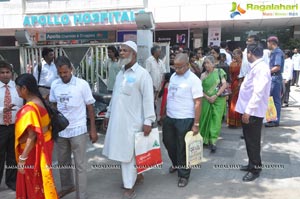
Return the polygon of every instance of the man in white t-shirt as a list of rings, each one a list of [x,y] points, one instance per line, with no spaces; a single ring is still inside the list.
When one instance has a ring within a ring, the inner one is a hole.
[[[57,150],[58,166],[72,166],[72,162],[71,153],[74,157],[75,166],[75,183],[74,185],[73,168],[60,169],[61,189],[59,193],[60,199],[71,192],[76,191],[76,199],[87,199],[87,178],[86,157],[87,131],[86,119],[87,117],[86,110],[88,111],[88,115],[90,119],[90,129],[89,136],[92,143],[96,142],[98,138],[95,125],[95,118],[93,106],[95,99],[93,98],[91,90],[88,84],[85,80],[78,78],[72,75],[72,65],[69,59],[64,56],[60,56],[55,61],[60,79],[55,80],[52,84],[49,98],[50,102],[55,103],[58,109],[69,121],[69,126],[64,130],[59,133],[59,137],[57,139]]]
[[[166,113],[166,116],[163,121],[163,141],[173,165],[169,169],[170,174],[177,170],[179,179],[178,183],[178,187],[184,187],[188,184],[188,180],[192,169],[186,168],[186,156],[185,141],[184,139],[187,132],[193,131],[195,135],[199,133],[199,124],[201,109],[201,98],[203,95],[201,80],[189,69],[189,58],[187,54],[183,53],[179,53],[174,60],[174,66],[175,72],[171,77],[168,89]]]

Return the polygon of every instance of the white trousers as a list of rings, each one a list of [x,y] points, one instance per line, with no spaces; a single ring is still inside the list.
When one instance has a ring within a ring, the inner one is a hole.
[[[130,162],[121,162],[122,176],[122,177],[124,188],[128,189],[132,189],[136,181],[137,177],[137,171],[135,166],[136,162],[134,156]]]

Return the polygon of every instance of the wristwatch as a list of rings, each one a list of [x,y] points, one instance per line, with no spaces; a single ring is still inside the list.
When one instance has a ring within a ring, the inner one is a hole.
[[[199,123],[194,123],[194,126],[199,127]]]

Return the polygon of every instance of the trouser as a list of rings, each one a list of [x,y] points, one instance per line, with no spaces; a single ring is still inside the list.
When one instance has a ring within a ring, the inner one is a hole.
[[[295,85],[299,85],[299,75],[300,71],[296,70],[298,71],[294,70],[293,80],[292,85],[297,84]]]
[[[271,90],[270,95],[271,96],[273,96],[273,98],[277,113],[277,121],[274,122],[278,124],[280,123],[281,109],[281,96],[282,88],[281,90],[282,84],[282,77],[281,75],[272,76]]]
[[[7,186],[11,187],[15,187],[16,183],[16,176],[17,172],[16,165],[17,165],[15,156],[15,152],[14,148],[15,138],[14,129],[15,125],[7,125],[9,126],[4,125],[0,125],[0,185],[2,180],[5,165],[6,165],[5,174],[5,182]]]
[[[191,130],[192,127],[194,122],[194,118],[182,119],[174,119],[167,116],[164,120],[162,132],[163,132],[163,142],[168,152],[168,154],[171,160],[174,167],[178,169],[178,177],[189,178],[191,170],[191,169],[186,168],[186,148],[185,141],[184,139],[187,132]]]
[[[133,156],[132,160],[129,162],[121,162],[122,176],[122,177],[124,188],[128,189],[132,189],[136,181],[137,177],[137,170],[135,166],[136,162],[135,161],[135,156]]]
[[[161,108],[162,98],[157,98],[155,101],[155,109],[156,117],[156,121],[160,121],[160,112]]]
[[[289,100],[289,96],[290,90],[291,80],[289,80],[285,83],[284,84],[285,87],[283,95],[282,100],[283,103],[287,103],[288,105]]]
[[[256,117],[254,116],[250,116],[249,122],[248,124],[242,123],[243,133],[246,146],[247,153],[249,161],[248,162],[248,167],[251,172],[256,173],[261,171],[261,165],[262,167],[261,158],[261,153],[260,155],[261,147],[261,133],[263,118]]]
[[[85,158],[86,152],[87,137],[86,133],[81,135],[69,138],[65,138],[59,137],[57,139],[57,150],[58,166],[63,167],[59,169],[61,184],[61,190],[67,190],[74,187],[74,183],[73,170],[75,166],[75,172],[76,194],[76,199],[87,199],[87,181],[86,156]],[[71,153],[73,153],[75,165],[74,166],[73,166],[71,157]],[[72,167],[70,168],[62,168],[66,166],[67,167]]]

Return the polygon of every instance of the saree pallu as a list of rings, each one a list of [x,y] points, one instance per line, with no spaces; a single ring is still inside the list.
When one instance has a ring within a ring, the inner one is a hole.
[[[15,151],[17,163],[19,160],[19,155],[23,152],[26,143],[20,143],[19,140],[22,135],[26,134],[28,129],[33,130],[36,134],[36,141],[35,145],[29,153],[24,168],[25,174],[17,173],[16,192],[16,199],[56,199],[58,198],[52,173],[51,167],[52,163],[52,158],[53,142],[50,129],[43,133],[43,128],[45,129],[49,125],[50,121],[49,115],[45,109],[31,102],[27,102],[18,112],[16,116],[15,131]]]
[[[226,106],[226,98],[224,97],[217,97],[217,98],[213,104],[209,103],[207,99],[203,98],[202,103],[202,107],[200,119],[200,124],[199,131],[203,138],[203,143],[206,144],[215,144],[219,136],[221,128],[222,122],[222,118],[225,112]],[[215,69],[215,70],[202,80],[202,83],[203,91],[206,95],[211,96],[215,95],[218,91],[217,87],[220,81],[218,71],[218,69]],[[226,73],[221,69],[220,70],[221,76],[225,77]]]
[[[235,61],[231,63],[229,70],[231,78],[231,85],[232,93],[230,97],[229,103],[228,114],[227,123],[229,126],[240,127],[241,125],[241,115],[235,111],[235,109],[237,101],[239,94],[239,81],[238,76],[240,72],[241,64],[241,62],[237,62]]]

